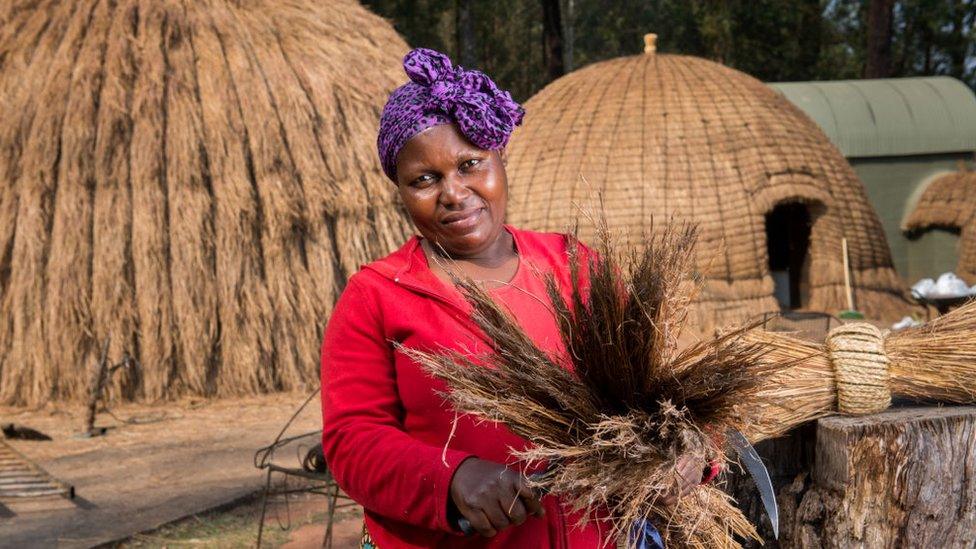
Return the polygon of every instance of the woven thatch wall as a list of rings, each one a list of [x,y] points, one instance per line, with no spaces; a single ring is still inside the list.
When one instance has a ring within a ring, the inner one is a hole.
[[[129,353],[141,367],[116,381],[114,395],[154,398],[179,394],[231,394],[297,387],[316,380],[320,334],[344,278],[364,262],[400,244],[406,229],[393,204],[394,196],[375,159],[376,124],[385,96],[403,79],[400,60],[408,47],[389,25],[351,0],[6,0],[0,8],[0,322],[0,401],[26,403],[81,395],[87,372],[104,340],[111,336],[110,358],[114,363]]]
[[[527,102],[525,123],[514,135],[508,152],[512,199],[511,222],[535,229],[565,229],[578,212],[573,203],[587,203],[600,190],[612,225],[625,232],[627,239],[639,239],[653,216],[660,220],[672,215],[699,222],[703,231],[698,263],[706,282],[700,308],[703,327],[726,324],[761,312],[778,310],[768,266],[764,215],[783,202],[809,203],[813,220],[810,240],[809,297],[807,308],[833,312],[846,308],[840,239],[848,237],[857,307],[871,316],[892,317],[908,306],[878,219],[868,203],[863,187],[844,158],[806,115],[764,84],[740,72],[699,58],[648,53],[594,64],[556,80]]]
[[[960,171],[939,177],[930,182],[920,197],[917,204],[902,223],[902,230],[911,233],[922,231],[932,228],[946,228],[960,231],[958,267],[955,272],[971,284],[976,284],[976,171]]]

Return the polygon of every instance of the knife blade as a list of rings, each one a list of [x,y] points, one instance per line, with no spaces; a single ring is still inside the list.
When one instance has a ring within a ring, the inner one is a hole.
[[[772,526],[774,537],[778,539],[779,524],[778,517],[778,507],[774,491],[769,474],[759,455],[743,434],[736,430],[728,430],[726,439],[739,455],[741,462],[752,477],[759,491],[761,500]]]

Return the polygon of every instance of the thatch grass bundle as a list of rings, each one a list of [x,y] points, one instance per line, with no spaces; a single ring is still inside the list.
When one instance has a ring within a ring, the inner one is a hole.
[[[777,436],[804,422],[836,412],[856,414],[881,411],[889,405],[894,396],[918,401],[963,404],[976,402],[976,300],[947,314],[919,326],[891,332],[883,331],[868,323],[855,323],[841,326],[831,331],[823,345],[803,341],[781,334],[753,330],[745,337],[767,350],[764,360],[794,364],[791,368],[775,374],[754,405],[759,409],[758,418],[747,430],[750,438],[755,440]]]
[[[576,509],[589,509],[591,518],[610,521],[614,535],[625,533],[635,519],[650,518],[670,544],[692,547],[729,547],[757,533],[719,488],[703,485],[671,507],[663,505],[665,495],[675,490],[677,457],[689,453],[700,458],[725,458],[721,434],[736,428],[753,440],[777,436],[806,421],[834,413],[871,413],[888,407],[893,396],[929,401],[970,403],[976,400],[976,302],[921,326],[889,334],[868,323],[845,324],[831,331],[823,345],[746,326],[680,350],[677,342],[695,286],[689,283],[695,229],[669,226],[646,242],[641,252],[618,262],[605,225],[599,227],[602,259],[581,258],[577,248],[570,246],[571,298],[566,302],[553,278],[548,279],[549,295],[568,356],[553,356],[537,348],[512,317],[475,283],[457,280],[473,306],[473,319],[494,344],[494,353],[480,358],[401,349],[450,385],[449,398],[459,411],[504,424],[534,444],[516,456],[533,464],[548,463],[547,474],[533,481],[540,487],[563,497]]]
[[[677,488],[676,459],[686,453],[702,460],[724,457],[722,435],[729,429],[748,430],[762,397],[761,389],[778,368],[763,359],[763,347],[745,340],[743,328],[681,350],[676,343],[685,320],[693,288],[688,282],[696,230],[669,226],[647,242],[641,252],[618,264],[605,226],[601,231],[601,259],[581,258],[578,248],[571,246],[572,295],[567,303],[552,277],[547,281],[550,297],[568,357],[553,356],[536,347],[513,318],[475,284],[458,280],[473,306],[475,322],[494,343],[494,354],[480,358],[402,349],[451,386],[450,398],[458,410],[504,424],[534,444],[517,456],[533,464],[550,463],[547,475],[535,481],[540,487],[564,497],[576,509],[598,510],[590,518],[610,521],[614,535],[624,534],[635,520],[649,517],[670,545],[686,547],[737,547],[735,536],[757,538],[755,530],[720,489],[703,485],[672,507],[663,503]]]

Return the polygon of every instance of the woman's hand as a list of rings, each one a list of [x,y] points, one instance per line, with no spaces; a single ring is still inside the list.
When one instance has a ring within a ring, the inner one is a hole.
[[[689,494],[701,483],[703,476],[703,465],[700,459],[690,454],[684,454],[676,461],[676,473],[678,482],[677,489],[677,493],[660,498],[662,504],[668,506],[673,506],[681,498]]]
[[[475,458],[468,458],[457,469],[450,484],[450,495],[457,508],[479,534],[486,537],[492,537],[505,528],[514,525],[520,525],[531,515],[544,516],[544,510],[537,494],[526,485],[524,477],[519,473],[499,464]]]

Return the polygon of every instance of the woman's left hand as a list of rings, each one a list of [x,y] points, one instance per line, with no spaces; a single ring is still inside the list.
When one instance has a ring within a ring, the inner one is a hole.
[[[703,465],[700,459],[690,454],[686,454],[678,458],[676,463],[677,487],[677,493],[666,496],[661,498],[661,503],[667,506],[673,506],[681,498],[689,494],[701,483],[702,477]]]

